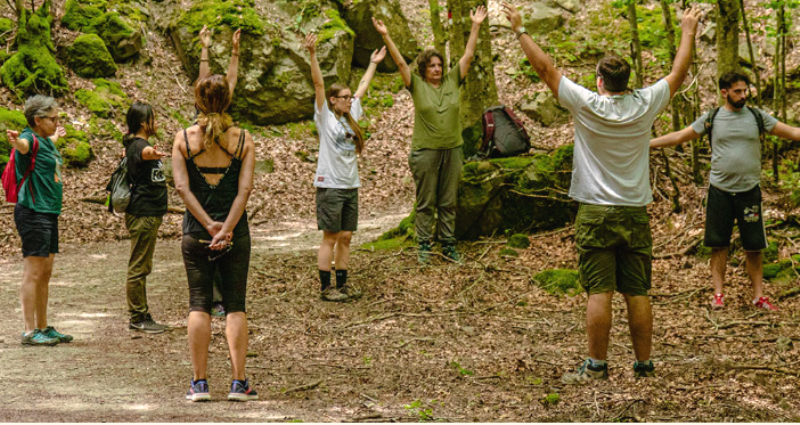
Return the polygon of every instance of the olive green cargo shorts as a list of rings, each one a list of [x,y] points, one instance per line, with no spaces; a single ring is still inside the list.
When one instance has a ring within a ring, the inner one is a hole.
[[[629,295],[646,295],[651,286],[652,260],[652,236],[646,207],[613,206],[581,204],[576,220],[576,244],[579,255],[579,272],[582,285],[589,295],[614,291]]]

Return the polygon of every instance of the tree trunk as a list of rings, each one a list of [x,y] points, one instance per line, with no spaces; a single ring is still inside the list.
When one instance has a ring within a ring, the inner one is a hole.
[[[628,5],[628,18],[631,34],[631,55],[635,70],[636,76],[636,88],[643,88],[643,64],[640,39],[639,38],[637,13],[635,0],[629,0]]]
[[[445,58],[443,65],[445,68],[444,70],[446,73],[448,64],[446,47],[447,36],[442,25],[440,13],[442,9],[439,5],[439,0],[429,0],[431,21],[431,24],[434,37],[434,48]]]
[[[738,51],[739,33],[739,0],[718,0],[717,34],[716,38],[717,52],[717,78],[728,72],[736,72],[740,71]]]
[[[760,109],[762,106],[760,73],[755,58],[747,17],[744,0],[740,0],[740,4],[742,19],[742,23],[745,31],[749,54],[750,61],[752,65],[753,73],[755,77],[756,93],[756,104]]]
[[[466,158],[476,154],[482,135],[482,126],[481,117],[485,108],[497,104],[498,100],[493,64],[493,57],[488,20],[481,27],[475,55],[469,70],[465,83],[460,92],[460,110],[462,135],[464,140],[464,152]],[[486,0],[448,0],[447,5],[452,14],[453,22],[449,29],[450,37],[449,47],[451,69],[458,66],[459,59],[463,56],[471,28],[470,10],[474,10],[479,5],[486,5]]]
[[[665,28],[667,32],[668,48],[670,60],[668,66],[671,66],[675,59],[676,55],[675,31],[672,19],[672,15],[669,4],[669,0],[660,0]],[[681,96],[674,96],[671,102],[672,128],[674,132],[681,130],[680,113],[682,100]]]
[[[778,33],[775,60],[774,73],[774,83],[773,108],[776,114],[782,114],[782,118],[785,123],[786,117],[785,106],[786,102],[785,85],[785,55],[786,43],[785,8],[782,3],[777,10],[777,27]],[[782,141],[775,136],[772,151],[772,163],[774,182],[777,187],[779,182],[779,145]]]

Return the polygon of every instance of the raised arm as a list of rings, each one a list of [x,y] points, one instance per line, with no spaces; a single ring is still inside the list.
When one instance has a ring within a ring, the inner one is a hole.
[[[321,111],[326,103],[325,84],[319,64],[316,57],[316,47],[317,37],[313,34],[308,34],[304,41],[304,46],[309,52],[312,77],[312,81],[315,91],[315,99],[318,111]]]
[[[520,33],[521,29],[523,28],[521,14],[510,4],[505,1],[502,5],[503,12],[511,23],[512,28],[518,37],[524,52],[529,61],[541,80],[545,82],[557,99],[558,95],[559,86],[562,76],[561,72],[555,68],[553,61],[547,55],[527,33]]]
[[[197,82],[201,81],[210,74],[208,48],[210,44],[211,37],[210,30],[204,25],[199,34],[200,41],[202,46],[199,72]]]
[[[770,133],[771,134],[784,139],[795,140],[795,141],[800,140],[800,128],[796,127],[790,126],[781,122],[778,122]]]
[[[472,61],[474,57],[476,47],[482,22],[484,21],[488,13],[485,7],[482,5],[477,7],[475,11],[470,10],[470,16],[472,23],[471,31],[464,54],[459,61],[461,79],[466,78]]]
[[[216,222],[209,216],[190,189],[187,169],[185,157],[185,150],[186,142],[183,136],[184,132],[180,131],[176,135],[174,140],[172,160],[173,176],[176,189],[183,200],[187,209],[209,232],[213,236],[217,234],[222,227],[222,223]]]
[[[388,49],[388,51],[398,68],[406,88],[411,85],[411,70],[397,47],[392,40],[388,32],[388,29],[382,21],[373,17],[372,20],[374,26],[383,39],[385,45]]]
[[[149,146],[142,150],[142,155],[141,153],[142,160],[159,160],[165,157],[169,157],[169,154],[164,152],[159,151],[157,147],[153,146]]]
[[[371,60],[367,70],[361,80],[355,94],[355,98],[362,98],[365,94],[375,74],[378,64],[386,57],[386,48],[385,46],[378,50],[374,51],[371,56]]]
[[[253,181],[255,162],[255,151],[253,141],[248,131],[245,135],[245,143],[242,155],[242,168],[240,172],[238,184],[238,194],[234,200],[228,215],[221,229],[213,238],[209,248],[219,250],[223,249],[232,238],[233,234],[233,230],[241,218],[244,212],[253,187]]]
[[[692,8],[684,12],[681,24],[682,30],[682,35],[680,44],[671,72],[665,79],[668,83],[670,88],[670,96],[674,96],[682,84],[688,74],[688,70],[692,60],[692,52],[694,48],[695,36],[701,13],[696,9]]]
[[[231,58],[226,78],[230,88],[230,94],[232,98],[238,79],[238,71],[239,53],[240,43],[241,29],[237,29],[232,36]]]
[[[695,132],[691,126],[690,126],[682,130],[670,133],[650,141],[650,148],[652,149],[676,146],[687,141],[695,139],[699,137],[699,134]]]
[[[23,155],[28,153],[30,149],[29,141],[25,139],[19,137],[19,132],[12,130],[6,130],[7,134],[7,138],[11,146]]]

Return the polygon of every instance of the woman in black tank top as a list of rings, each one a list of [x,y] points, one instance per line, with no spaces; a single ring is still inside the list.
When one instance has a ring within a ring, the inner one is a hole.
[[[232,368],[232,383],[228,399],[238,401],[254,400],[258,398],[245,376],[245,365],[248,332],[245,304],[245,297],[250,255],[250,236],[245,208],[252,188],[255,157],[253,141],[247,132],[233,126],[232,118],[225,113],[231,102],[230,87],[222,75],[213,75],[200,80],[195,87],[195,99],[199,110],[198,123],[178,133],[173,146],[173,170],[176,188],[183,199],[187,209],[184,217],[182,250],[190,290],[190,309],[188,323],[189,345],[194,372],[191,387],[185,398],[194,401],[210,400],[206,375],[206,369],[211,332],[211,311],[213,296],[213,277],[217,271],[221,276],[220,288],[227,317],[226,328]]]

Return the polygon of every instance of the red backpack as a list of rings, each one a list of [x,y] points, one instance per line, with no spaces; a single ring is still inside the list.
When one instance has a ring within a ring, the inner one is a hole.
[[[2,175],[2,186],[6,195],[6,201],[13,204],[17,203],[19,192],[22,186],[34,170],[36,158],[40,144],[34,134],[33,139],[33,143],[31,151],[32,155],[30,164],[21,181],[17,183],[16,170],[16,164],[15,157],[16,149],[12,148],[9,156],[9,160]],[[32,187],[29,183],[28,188],[30,189],[31,199],[35,205],[35,200]]]

